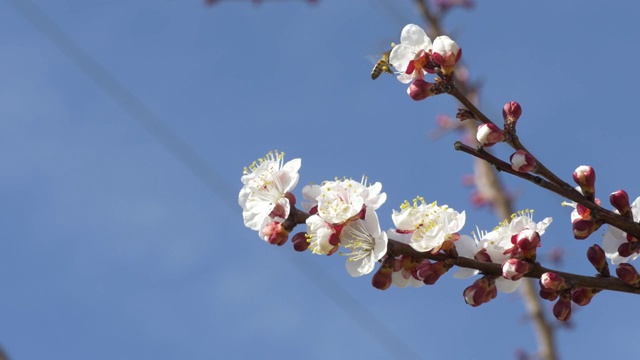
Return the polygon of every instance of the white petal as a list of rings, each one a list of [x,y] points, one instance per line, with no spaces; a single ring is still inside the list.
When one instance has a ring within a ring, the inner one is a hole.
[[[496,279],[495,284],[497,289],[501,292],[505,293],[509,293],[513,292],[519,287],[520,283],[521,280],[514,281],[506,279],[502,277],[500,277]]]
[[[415,54],[410,46],[399,44],[394,47],[390,55],[389,60],[390,64],[397,70],[403,74],[406,70],[410,61],[414,58]]]
[[[407,24],[403,29],[401,33],[401,44],[405,44],[411,46],[420,46],[426,44],[430,44],[431,40],[427,36],[424,30],[420,26],[413,24]]]

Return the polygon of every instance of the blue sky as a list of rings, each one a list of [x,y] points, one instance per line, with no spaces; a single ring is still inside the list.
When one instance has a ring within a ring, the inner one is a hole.
[[[14,359],[189,359],[273,357],[308,359],[418,357],[426,358],[510,358],[517,348],[535,351],[535,340],[517,294],[503,295],[477,309],[464,304],[461,294],[470,281],[453,280],[448,274],[436,286],[380,292],[371,287],[369,277],[353,279],[344,270],[344,258],[294,253],[289,244],[281,248],[267,245],[242,224],[241,211],[236,202],[242,168],[274,148],[303,159],[300,185],[344,176],[381,182],[389,200],[378,212],[384,229],[391,226],[390,211],[417,194],[468,212],[466,229],[495,227],[498,219],[487,209],[474,210],[460,178],[471,171],[471,159],[452,150],[455,134],[431,142],[428,137],[437,114],[455,114],[455,102],[443,96],[416,103],[407,98],[404,86],[387,75],[374,82],[368,78],[372,65],[366,58],[397,38],[406,22],[420,22],[410,1],[320,1],[317,6],[295,1],[259,4],[226,2],[209,8],[198,1],[122,0],[35,2],[78,46],[119,81],[150,113],[131,103],[125,108],[95,79],[83,72],[79,63],[33,25],[44,26],[35,14],[13,0],[0,2],[0,202],[0,236],[3,245],[0,264],[0,343]],[[473,11],[455,11],[445,22],[462,48],[473,78],[483,82],[482,106],[495,119],[505,101],[520,101],[524,111],[518,127],[521,139],[547,166],[568,180],[577,165],[592,164],[598,173],[597,189],[601,198],[622,187],[635,199],[639,194],[634,154],[638,133],[635,59],[639,3],[621,0],[605,7],[598,1],[481,2]],[[635,296],[605,292],[573,314],[571,330],[559,332],[561,358],[634,358],[620,338],[635,339],[640,333],[627,319]],[[568,209],[558,206],[562,199],[516,179],[503,179],[517,197],[517,208],[536,208],[537,219],[551,215],[555,220],[543,238],[543,251],[562,246],[566,254],[564,270],[593,274],[584,256],[588,245],[601,240],[599,233],[584,241],[572,240]],[[131,112],[161,120],[169,131],[151,124],[152,133]],[[509,156],[508,150],[496,148],[498,155]]]

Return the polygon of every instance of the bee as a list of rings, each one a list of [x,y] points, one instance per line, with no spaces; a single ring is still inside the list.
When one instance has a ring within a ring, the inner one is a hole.
[[[389,62],[390,53],[395,45],[392,42],[391,47],[393,48],[383,53],[381,57],[374,66],[372,70],[371,75],[372,80],[376,79],[384,72],[392,75],[395,73],[391,69],[391,65]]]

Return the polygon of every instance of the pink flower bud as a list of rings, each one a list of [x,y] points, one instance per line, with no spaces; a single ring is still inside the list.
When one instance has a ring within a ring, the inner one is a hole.
[[[594,169],[590,166],[581,165],[573,173],[573,179],[580,187],[584,196],[589,200],[593,201],[595,197],[595,186],[596,174]]]
[[[516,102],[509,102],[504,105],[502,115],[503,113],[503,118],[506,124],[507,123],[512,122],[516,122],[522,114],[522,110],[520,104]]]
[[[531,261],[535,260],[536,256],[537,248],[540,247],[540,235],[535,231],[530,229],[526,229],[519,232],[517,236],[517,241],[516,243],[520,249],[525,259]]]
[[[616,269],[616,273],[618,277],[623,281],[629,284],[633,285],[637,285],[640,281],[640,276],[635,268],[631,264],[625,263],[620,263]]]
[[[378,270],[372,277],[372,286],[380,290],[385,290],[389,288],[392,282],[393,262],[385,261]]]
[[[493,146],[496,143],[504,141],[504,131],[494,124],[492,122],[487,124],[483,124],[479,126],[477,132],[476,137],[479,143],[484,146],[487,147]]]
[[[544,289],[555,291],[567,289],[570,286],[566,283],[565,279],[555,273],[551,272],[547,272],[541,275],[540,282],[541,287],[546,288]]]
[[[457,62],[461,59],[462,51],[456,42],[451,39],[447,36],[439,36],[434,40],[432,50],[432,56],[434,61],[441,66],[444,74],[449,74]]]
[[[432,95],[433,95],[433,84],[420,79],[415,79],[411,84],[407,90],[408,95],[414,100],[417,101],[423,100]]]
[[[275,245],[282,246],[286,242],[288,238],[289,232],[282,227],[280,222],[273,221],[264,226],[264,228],[260,230],[260,236],[266,241],[270,244]]]
[[[553,313],[556,318],[560,321],[566,321],[570,319],[571,313],[571,293],[568,289],[561,294],[559,299],[553,308]]]
[[[531,171],[535,168],[536,164],[535,159],[529,154],[522,150],[518,150],[513,154],[511,155],[510,160],[512,168],[516,171],[521,172],[527,173]]]
[[[515,281],[520,279],[527,273],[533,270],[533,264],[528,262],[512,258],[505,261],[502,266],[502,276],[509,280]]]
[[[302,252],[307,250],[310,244],[310,243],[307,238],[307,234],[304,232],[298,232],[300,233],[296,233],[292,238],[292,240],[293,246],[295,251]]]
[[[580,306],[584,306],[589,304],[591,300],[600,290],[593,289],[587,288],[579,288],[572,291],[572,301]]]
[[[616,208],[621,215],[628,218],[633,219],[629,202],[629,198],[627,193],[623,190],[617,190],[610,195],[610,202],[613,207]]]
[[[599,273],[606,277],[610,276],[609,268],[607,262],[606,256],[604,251],[601,247],[595,244],[588,248],[587,253],[587,257],[589,261]]]

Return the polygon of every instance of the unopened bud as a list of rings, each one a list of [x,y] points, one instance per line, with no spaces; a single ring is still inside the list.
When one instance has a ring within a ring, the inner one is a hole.
[[[629,242],[625,242],[620,245],[617,250],[618,250],[618,254],[622,257],[628,257],[636,253],[636,247],[633,243]]]
[[[579,240],[583,240],[585,239],[599,228],[595,220],[591,219],[576,219],[572,224],[572,228],[575,239]]]
[[[418,266],[416,270],[417,277],[421,280],[427,285],[432,285],[436,283],[439,278],[449,270],[453,266],[449,263],[444,261],[440,261],[433,263],[425,259]]]
[[[494,124],[492,122],[487,124],[483,124],[478,127],[476,136],[479,143],[485,147],[489,147],[495,145],[496,143],[504,141],[504,131]]]
[[[505,123],[516,122],[519,118],[521,116],[522,112],[521,106],[516,102],[509,102],[504,105],[502,115],[503,113],[503,118],[505,122]]]
[[[289,232],[282,227],[280,223],[276,221],[272,221],[266,225],[260,231],[260,236],[266,241],[270,244],[275,245],[282,246],[286,242],[288,238]]]
[[[386,262],[384,262],[377,272],[373,275],[372,280],[372,286],[380,290],[385,290],[389,288],[392,282],[393,265]]]
[[[516,171],[520,172],[527,173],[533,170],[536,166],[536,162],[534,158],[529,154],[522,150],[518,150],[513,154],[511,155],[510,160],[512,168]]]
[[[622,216],[633,220],[633,216],[631,212],[631,208],[630,207],[628,194],[623,190],[617,190],[610,195],[610,202],[613,207],[617,209]]]
[[[632,285],[637,286],[640,281],[640,276],[635,268],[631,264],[625,263],[620,263],[616,269],[616,273],[618,277],[623,281],[627,283]]]
[[[540,282],[541,287],[546,288],[544,289],[555,291],[567,289],[570,286],[566,282],[564,278],[555,273],[551,272],[547,272],[541,275]]]
[[[610,273],[605,253],[601,247],[595,244],[588,248],[587,253],[587,257],[589,261],[600,274],[606,277],[610,276]]]
[[[432,95],[433,95],[433,84],[425,81],[421,79],[415,79],[411,84],[407,90],[408,95],[414,100],[417,101],[423,100]]]
[[[566,321],[570,319],[571,313],[571,290],[565,290],[560,297],[556,303],[553,308],[553,315],[560,321]]]
[[[517,241],[516,243],[520,249],[523,255],[526,260],[534,261],[536,257],[537,248],[541,246],[540,243],[540,235],[535,231],[530,229],[526,229],[519,232],[517,236]]]
[[[448,74],[452,72],[455,65],[461,58],[462,54],[462,51],[456,42],[451,39],[447,36],[439,36],[433,41],[432,53],[432,57],[435,62],[441,66],[444,74]]]
[[[470,286],[466,288],[463,292],[463,296],[466,303],[474,307],[480,306],[481,304],[486,303],[493,299],[497,296],[497,289],[493,278],[484,277],[477,280]]]
[[[488,262],[492,262],[491,258],[486,249],[482,248],[474,254],[474,259],[479,261]]]
[[[600,290],[593,289],[589,288],[579,288],[572,291],[572,301],[580,306],[584,306],[590,304],[591,300]]]
[[[309,240],[307,238],[307,234],[304,232],[298,232],[300,233],[296,233],[292,238],[292,240],[293,246],[295,251],[302,252],[307,250],[310,244]]]
[[[552,290],[547,289],[543,287],[541,287],[539,291],[539,294],[541,298],[551,301],[553,301],[557,299],[560,293],[560,291]]]
[[[596,174],[594,169],[590,166],[581,165],[573,173],[573,178],[577,185],[578,184],[581,190],[583,195],[590,201],[594,201],[595,197],[595,188]]]
[[[508,259],[503,263],[502,268],[502,276],[509,280],[515,281],[520,279],[527,273],[533,270],[533,264],[528,262],[516,259]]]

